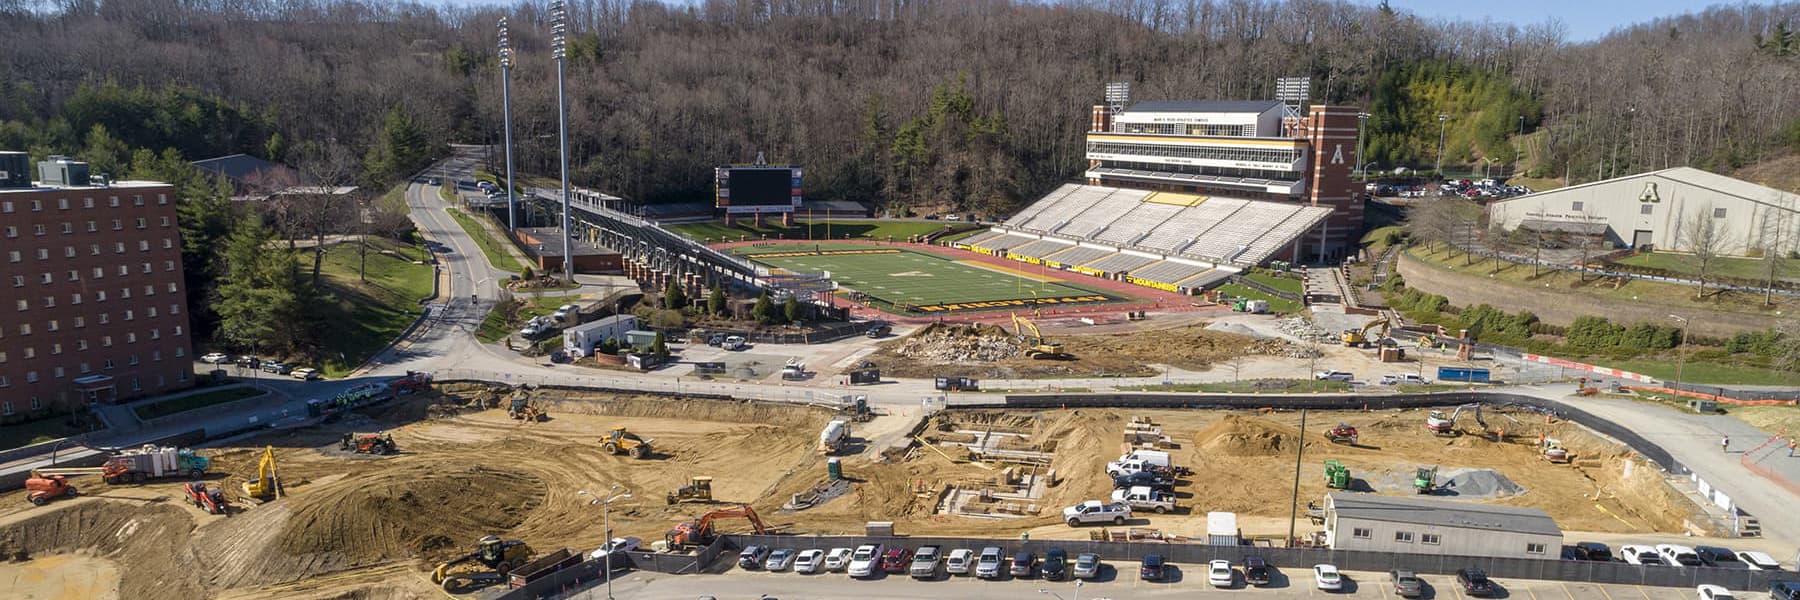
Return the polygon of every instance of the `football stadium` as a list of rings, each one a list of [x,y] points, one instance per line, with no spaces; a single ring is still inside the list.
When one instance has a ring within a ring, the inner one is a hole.
[[[846,296],[897,314],[936,314],[974,310],[1029,309],[1038,307],[1099,304],[1128,299],[1122,295],[1074,283],[1047,268],[1023,266],[1012,268],[899,247],[851,244],[789,245],[736,247],[732,252],[763,265],[796,273],[825,272],[846,291]]]

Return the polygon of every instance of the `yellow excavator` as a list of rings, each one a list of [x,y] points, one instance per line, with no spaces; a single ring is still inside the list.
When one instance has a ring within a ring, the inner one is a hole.
[[[530,561],[536,552],[527,544],[519,540],[504,540],[498,536],[488,535],[478,540],[477,547],[473,552],[438,565],[432,575],[432,583],[442,585],[445,591],[454,593],[464,585],[466,580],[505,578],[511,570]]]
[[[267,446],[258,464],[258,474],[257,478],[244,482],[242,487],[245,496],[261,501],[268,501],[279,497],[282,493],[272,446]]]
[[[1025,356],[1036,359],[1062,359],[1068,357],[1060,342],[1052,342],[1043,337],[1038,327],[1029,319],[1013,314],[1011,318],[1019,339],[1026,344]]]
[[[1380,341],[1389,337],[1391,324],[1388,319],[1377,319],[1358,329],[1347,329],[1342,332],[1341,341],[1346,346],[1367,348]],[[1371,330],[1379,330],[1376,335],[1370,336]]]

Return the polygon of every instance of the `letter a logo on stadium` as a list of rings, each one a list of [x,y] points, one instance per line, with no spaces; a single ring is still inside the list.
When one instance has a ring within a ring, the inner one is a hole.
[[[1341,144],[1336,144],[1334,147],[1334,152],[1332,157],[1330,163],[1335,165],[1340,164],[1344,164],[1344,159],[1342,155],[1342,149]]]
[[[1657,188],[1656,182],[1647,182],[1644,190],[1640,195],[1640,202],[1649,203],[1659,203],[1660,199]]]

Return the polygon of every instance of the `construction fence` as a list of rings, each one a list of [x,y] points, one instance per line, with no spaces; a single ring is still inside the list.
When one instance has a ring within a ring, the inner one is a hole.
[[[606,560],[586,560],[575,565],[505,592],[493,600],[534,600],[564,597],[568,594],[605,583],[608,577]],[[611,556],[614,572],[628,569],[673,574],[691,574],[704,572],[706,566],[714,564],[727,545],[726,539],[721,537],[695,554],[674,554],[633,551],[618,553]]]
[[[732,552],[754,543],[795,550],[849,548],[868,543],[908,546],[938,545],[945,549],[1000,547],[1006,556],[1025,550],[1041,556],[1051,548],[1063,548],[1072,557],[1082,553],[1095,552],[1122,572],[1132,570],[1145,555],[1156,554],[1173,563],[1200,565],[1219,558],[1241,565],[1245,556],[1260,556],[1276,568],[1278,585],[1281,577],[1308,579],[1311,564],[1332,564],[1343,570],[1382,572],[1401,568],[1424,574],[1449,575],[1462,568],[1480,568],[1504,585],[1504,579],[1521,579],[1690,588],[1702,584],[1720,585],[1733,590],[1766,590],[1769,582],[1792,577],[1781,572],[1696,567],[1642,566],[1624,563],[1418,554],[1307,548],[1278,548],[1159,542],[1113,542],[1073,540],[1029,541],[939,537],[817,537],[758,535],[727,535]]]

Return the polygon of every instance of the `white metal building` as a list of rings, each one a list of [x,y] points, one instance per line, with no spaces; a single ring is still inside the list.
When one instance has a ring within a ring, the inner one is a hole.
[[[1592,231],[1618,247],[1644,247],[1681,252],[1693,247],[1682,232],[1693,219],[1715,219],[1716,230],[1724,235],[1718,251],[1727,255],[1748,256],[1800,250],[1800,195],[1689,167],[1679,167],[1601,181],[1494,202],[1488,208],[1491,222],[1509,231],[1521,228],[1538,231]]]
[[[1559,559],[1562,540],[1561,530],[1551,517],[1539,509],[1422,498],[1336,492],[1327,495],[1325,511],[1326,545],[1333,549],[1517,558]]]

